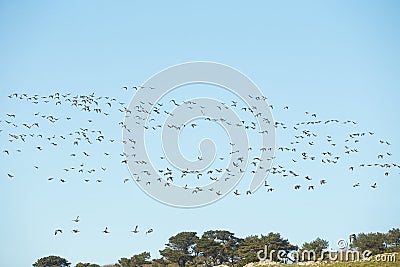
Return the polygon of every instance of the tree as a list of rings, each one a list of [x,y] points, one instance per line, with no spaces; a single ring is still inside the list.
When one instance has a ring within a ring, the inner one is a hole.
[[[118,261],[118,265],[116,266],[127,267],[139,267],[149,263],[148,261],[150,258],[150,253],[148,252],[142,252],[142,253],[134,255],[130,258],[122,258]]]
[[[378,254],[385,252],[386,247],[385,245],[385,241],[386,235],[382,233],[376,232],[378,233],[367,233],[369,234],[362,233],[358,234],[356,238],[351,245],[354,248],[356,248],[361,252],[368,250],[372,252],[373,255]]]
[[[155,259],[153,259],[152,264],[154,267],[158,266],[159,267],[167,267],[170,262],[164,258],[162,256],[161,258]]]
[[[329,244],[329,242],[325,240],[318,237],[314,240],[309,242],[305,242],[302,246],[300,250],[300,259],[303,260],[315,260],[320,259],[322,251],[328,248]],[[315,256],[309,252],[311,251],[315,252]],[[304,253],[307,251],[309,253]],[[315,257],[315,259],[312,258]]]
[[[86,263],[82,263],[80,262],[76,264],[75,267],[100,267],[100,265],[96,264]]]
[[[400,250],[400,229],[398,228],[394,228],[390,230],[389,230],[385,238],[385,242],[387,249],[387,251],[391,252]]]
[[[238,260],[238,256],[237,252],[240,239],[234,236],[234,234],[228,231],[220,230],[212,230],[204,233],[197,243],[196,250],[200,255],[204,256],[204,263],[208,266],[213,266],[225,263],[235,264]]]
[[[257,254],[257,252],[264,249],[265,244],[262,244],[262,243],[258,236],[253,235],[245,238],[239,243],[238,252],[239,261],[238,262],[240,266],[243,266],[247,264],[247,263],[254,262],[258,261]]]
[[[68,267],[72,264],[65,259],[58,256],[46,256],[48,257],[44,257],[36,261],[33,265],[35,267]]]
[[[169,242],[164,250],[160,250],[160,254],[168,260],[177,263],[179,267],[185,267],[186,263],[190,262],[194,258],[195,254],[195,247],[198,240],[197,233],[195,232],[181,232],[176,235],[169,238]]]
[[[272,253],[272,258],[269,260],[278,261],[278,252],[280,251],[284,251],[286,255],[281,255],[281,258],[284,258],[288,256],[289,252],[299,249],[296,245],[292,245],[287,239],[282,238],[280,234],[271,232],[265,236],[261,235],[260,240],[260,242],[266,246],[267,246],[269,252],[270,252],[275,249],[275,253]]]
[[[142,253],[135,255],[132,256],[131,259],[133,265],[131,266],[133,267],[142,266],[149,263],[148,261],[150,258],[150,253],[148,252],[142,252]]]
[[[118,262],[117,266],[126,267],[130,267],[131,265],[131,260],[127,258],[124,257],[124,258],[119,259]]]
[[[219,264],[218,262],[219,244],[215,241],[214,240],[207,238],[203,233],[203,235],[197,242],[196,249],[195,247],[196,253],[196,255],[203,260],[203,263],[207,266],[215,266]]]
[[[261,235],[261,237],[255,236],[249,236],[242,240],[239,244],[238,249],[238,253],[239,259],[238,264],[242,266],[247,264],[247,263],[259,261],[257,253],[260,251],[264,252],[259,255],[259,256],[272,261],[278,261],[278,254],[279,250],[284,251],[284,255],[280,255],[281,261],[285,261],[291,251],[299,249],[298,247],[292,244],[286,239],[282,238],[280,234],[271,232],[266,235]],[[264,254],[267,253],[267,255]]]

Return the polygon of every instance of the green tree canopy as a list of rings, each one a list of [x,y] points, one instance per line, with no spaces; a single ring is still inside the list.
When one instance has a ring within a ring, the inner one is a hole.
[[[314,260],[314,259],[312,259],[313,255],[308,253],[309,254],[303,253],[306,251],[311,251],[315,252],[315,259],[316,260],[320,258],[323,250],[328,248],[329,244],[330,243],[326,240],[325,240],[318,237],[314,240],[309,242],[305,242],[300,249],[300,255],[302,255],[305,257],[299,259],[305,260]],[[308,258],[309,256],[310,254],[310,259]]]
[[[285,255],[281,255],[281,259],[287,257],[290,252],[299,248],[295,245],[292,245],[288,240],[283,238],[279,233],[270,232],[266,235],[261,235],[261,237],[255,236],[249,236],[242,240],[239,244],[238,251],[239,259],[238,263],[242,266],[250,262],[256,262],[259,260],[257,256],[258,251],[262,250],[263,252],[260,256],[274,261],[278,261],[278,251],[283,250],[285,253]],[[265,251],[265,248],[267,248],[267,255],[264,255]],[[275,250],[275,252],[271,253],[272,250]]]
[[[195,232],[181,232],[176,235],[169,238],[169,243],[166,244],[166,249],[160,250],[160,254],[168,260],[172,262],[176,263],[181,267],[185,267],[186,263],[191,261],[195,255],[195,247],[198,240],[197,233]]]
[[[271,232],[266,235],[267,236],[261,235],[260,240],[261,243],[267,246],[269,252],[273,250],[277,252],[272,254],[272,259],[270,260],[277,261],[278,261],[278,251],[282,250],[286,253],[286,257],[291,251],[299,249],[298,248],[298,246],[292,244],[287,240],[289,239],[284,239],[279,233],[275,233]]]
[[[251,262],[257,262],[258,260],[257,256],[257,252],[264,249],[265,244],[263,244],[258,236],[253,235],[245,238],[240,242],[238,250],[239,262],[238,262],[240,266],[243,266]]]
[[[388,251],[400,251],[400,229],[398,228],[396,228],[390,229],[386,235],[385,241],[387,248]]]
[[[148,252],[142,252],[142,253],[134,255],[130,258],[121,258],[118,262],[117,266],[126,267],[139,267],[149,263],[150,255],[150,253]]]
[[[163,257],[160,257],[162,258],[154,259],[152,261],[152,265],[155,266],[167,267],[170,262]]]
[[[378,254],[385,252],[386,249],[385,240],[387,237],[387,235],[382,233],[376,232],[378,233],[367,233],[369,234],[362,233],[358,234],[356,238],[351,245],[353,248],[357,248],[360,251],[370,250],[371,251],[373,255]]]
[[[65,259],[58,256],[49,256],[41,258],[40,259],[36,261],[33,265],[35,267],[68,267],[72,264]]]
[[[212,230],[204,233],[197,243],[196,250],[200,255],[204,256],[205,264],[215,266],[224,263],[229,263],[234,264],[238,261],[238,256],[237,252],[240,239],[234,236],[234,234],[228,231],[222,230]]]

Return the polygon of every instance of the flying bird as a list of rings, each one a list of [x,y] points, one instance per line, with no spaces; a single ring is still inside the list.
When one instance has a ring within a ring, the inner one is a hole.
[[[133,230],[130,232],[137,233],[139,232],[138,227],[138,225],[136,225],[134,229],[135,230]]]
[[[63,233],[62,232],[62,230],[61,229],[57,229],[56,231],[55,229],[55,235]]]

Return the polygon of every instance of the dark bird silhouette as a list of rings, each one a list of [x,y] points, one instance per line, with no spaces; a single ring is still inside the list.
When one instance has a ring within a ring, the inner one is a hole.
[[[55,231],[55,235],[63,233],[62,232],[62,230],[60,229],[56,229]]]
[[[179,106],[179,104],[177,104],[175,100],[174,101],[173,99],[169,101],[172,102],[174,105]]]
[[[136,225],[134,229],[135,230],[133,230],[130,232],[137,233],[139,232],[138,227],[138,225]]]

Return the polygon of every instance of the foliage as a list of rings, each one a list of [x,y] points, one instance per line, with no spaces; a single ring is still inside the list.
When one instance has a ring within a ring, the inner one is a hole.
[[[400,229],[398,228],[394,228],[390,230],[387,232],[385,240],[386,247],[388,252],[393,251],[400,251]]]
[[[164,258],[162,256],[161,258],[155,259],[152,260],[152,266],[155,267],[167,267],[170,262]]]
[[[194,258],[195,254],[195,246],[199,239],[196,232],[181,232],[176,235],[169,238],[169,242],[164,250],[160,250],[160,254],[168,260],[172,262],[177,263],[179,267],[185,267],[186,263],[190,262]]]
[[[150,258],[150,253],[148,252],[142,252],[142,253],[134,255],[130,258],[121,258],[118,262],[117,266],[124,267],[139,267],[149,263],[148,261]]]
[[[299,248],[295,245],[289,243],[288,239],[283,239],[279,233],[274,233],[270,232],[269,234],[265,236],[261,235],[260,239],[261,243],[268,247],[268,251],[276,250],[274,251],[278,252],[280,250],[285,251],[286,255],[290,252],[294,250],[297,250]],[[278,257],[277,253],[273,253],[275,254],[272,254],[272,260],[274,261],[278,261],[277,257]]]
[[[259,237],[252,235],[254,236],[249,236],[241,240],[238,250],[239,260],[238,264],[242,266],[244,265],[251,262],[257,262],[258,260],[257,256],[257,252],[261,250],[264,250],[266,244],[262,244],[262,243]]]
[[[362,252],[367,250],[371,251],[373,255],[378,254],[385,252],[386,244],[385,246],[385,241],[386,235],[382,233],[376,232],[378,233],[367,233],[369,234],[362,233],[358,234],[356,238],[351,245],[352,247],[357,249]]]
[[[68,267],[72,264],[65,259],[58,256],[46,256],[48,257],[44,257],[36,261],[33,265],[35,267]]]
[[[220,230],[211,230],[204,233],[197,243],[196,248],[196,252],[204,257],[204,263],[208,266],[213,266],[225,263],[235,264],[238,259],[238,247],[240,239],[234,236],[234,234],[228,231]]]
[[[300,259],[302,260],[311,260],[312,256],[310,256],[310,259],[308,259],[308,255],[312,255],[311,254],[307,254],[305,253],[303,254],[303,252],[307,251],[311,251],[311,250],[315,252],[315,259],[320,259],[322,251],[325,249],[327,249],[329,245],[329,242],[325,240],[318,237],[316,239],[310,242],[307,242],[303,244],[300,250],[299,254],[302,255],[304,255],[304,258],[301,257]]]

